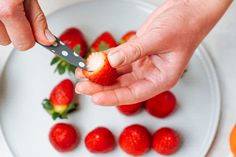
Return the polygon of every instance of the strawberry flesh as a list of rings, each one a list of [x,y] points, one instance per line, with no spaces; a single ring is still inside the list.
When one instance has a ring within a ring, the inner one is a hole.
[[[110,85],[114,84],[118,76],[116,69],[112,67],[111,66],[108,60],[107,55],[106,53],[100,52],[95,52],[91,54],[90,54],[88,58],[87,59],[87,65],[88,71],[83,70],[83,73],[87,79],[88,78],[91,81],[98,84],[106,86],[106,85]]]

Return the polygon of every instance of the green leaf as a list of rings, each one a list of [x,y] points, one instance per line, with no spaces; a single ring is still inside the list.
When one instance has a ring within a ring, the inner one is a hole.
[[[102,41],[99,45],[99,51],[104,51],[108,49],[109,49],[109,45],[106,43]]]
[[[73,50],[79,55],[80,55],[81,51],[81,45],[79,44],[76,46],[75,47]]]
[[[58,113],[56,112],[55,111],[52,115],[53,120],[57,120],[56,119],[61,117],[62,116]]]
[[[78,104],[77,103],[74,103],[70,104],[65,112],[65,113],[69,114],[67,113],[71,113],[77,110]]]
[[[61,75],[65,73],[66,70],[66,66],[62,63],[65,61],[63,61],[59,63],[57,67],[56,72],[57,70],[60,75]]]
[[[55,56],[51,62],[50,65],[54,65],[55,64],[61,60],[61,57],[57,56]]]
[[[69,73],[73,73],[74,75],[76,68],[74,65],[69,64],[67,67],[67,69]]]
[[[48,110],[52,110],[53,108],[52,104],[51,103],[48,99],[44,99],[42,103],[42,104],[44,108],[44,109]]]

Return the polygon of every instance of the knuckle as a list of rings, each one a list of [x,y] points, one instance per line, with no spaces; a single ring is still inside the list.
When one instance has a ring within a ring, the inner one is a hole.
[[[9,45],[10,43],[11,45],[11,41],[9,40],[3,40],[5,41],[0,41],[0,45],[5,46]]]
[[[0,8],[0,17],[2,18],[6,18],[14,16],[16,13],[17,4],[13,2],[9,2],[4,5],[1,5]]]
[[[44,23],[46,21],[45,14],[44,16],[43,12],[39,11],[35,14],[33,21],[34,22],[38,24],[39,23]]]
[[[134,43],[131,42],[129,46],[130,46],[131,52],[133,52],[133,53],[132,56],[133,54],[136,58],[140,58],[141,57],[143,53],[143,49],[141,44],[140,43],[136,41],[135,43],[133,42]]]

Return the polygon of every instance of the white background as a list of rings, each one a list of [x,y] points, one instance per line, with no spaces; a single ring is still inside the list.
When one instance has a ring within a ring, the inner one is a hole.
[[[235,1],[225,15],[204,41],[204,45],[210,53],[218,73],[219,78],[221,87],[222,99],[222,114],[218,133],[215,141],[210,152],[206,157],[222,157],[229,156],[230,154],[228,142],[230,132],[232,128],[236,121],[236,88],[235,90],[236,84],[236,19],[236,4]],[[75,3],[79,1],[85,1],[83,0],[40,0],[41,5],[43,9],[46,14],[50,13],[62,7]],[[8,56],[13,46],[4,47],[0,46],[0,72],[2,71],[3,67]],[[3,151],[4,147],[2,147],[0,142],[0,157],[7,157]],[[159,5],[161,1],[159,0],[145,0],[154,4]]]

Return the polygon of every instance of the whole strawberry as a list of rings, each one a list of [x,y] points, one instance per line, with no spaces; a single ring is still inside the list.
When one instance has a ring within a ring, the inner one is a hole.
[[[176,106],[176,99],[174,95],[174,94],[169,91],[166,91],[146,101],[145,106],[147,111],[152,115],[159,118],[164,118],[168,116],[175,110]]]
[[[143,155],[149,151],[151,147],[151,136],[148,130],[143,126],[138,124],[133,124],[135,125],[131,125],[125,128],[120,135],[119,140],[119,144],[122,149],[123,150],[127,153],[131,155],[138,156]]]
[[[163,155],[171,155],[177,152],[177,151],[180,147],[181,143],[181,140],[179,134],[174,130],[170,128],[161,128],[154,133],[153,138],[153,142],[152,146],[155,151]]]
[[[66,45],[72,49],[79,55],[84,58],[87,52],[88,48],[85,38],[83,34],[79,29],[73,27],[64,31],[60,37],[59,37],[61,41],[65,43]],[[57,66],[55,71],[59,73],[59,74],[63,74],[67,71],[71,73],[74,73],[76,68],[75,66],[68,63],[60,57],[59,56],[55,56],[51,62],[51,66],[52,65],[56,64]]]
[[[103,33],[93,42],[91,47],[90,52],[97,52],[104,51],[106,50],[117,46],[117,43],[114,38],[111,34],[112,33],[106,32]]]
[[[73,103],[74,95],[74,86],[71,80],[67,79],[59,83],[52,91],[50,95],[50,99],[44,99],[44,101],[42,103],[43,106],[46,110],[52,117],[54,120],[58,118],[63,118],[61,119],[67,118],[67,115],[72,112],[76,110],[77,106],[77,104],[75,103]]]
[[[88,56],[87,61],[86,59],[87,67],[88,71],[83,71],[84,76],[90,80],[91,81],[105,86],[107,85],[111,85],[115,83],[118,76],[116,69],[112,68],[110,64],[107,57],[107,54],[103,52],[94,52]]]
[[[121,44],[125,43],[130,40],[134,39],[136,36],[136,31],[131,31],[127,32],[120,40],[119,43]]]
[[[115,146],[115,140],[114,136],[110,130],[104,127],[99,127],[88,133],[88,134],[85,139],[85,144],[88,150],[93,153],[105,153],[109,152],[113,150]]]
[[[51,128],[49,135],[49,138],[50,142],[57,151],[62,152],[68,152],[74,150],[78,145],[80,138],[77,132],[77,131],[72,125],[63,123],[59,123],[57,124]]]
[[[127,116],[130,116],[136,114],[140,111],[141,111],[142,107],[143,107],[143,103],[141,101],[140,103],[125,105],[123,105],[117,106],[117,109],[123,114]]]

